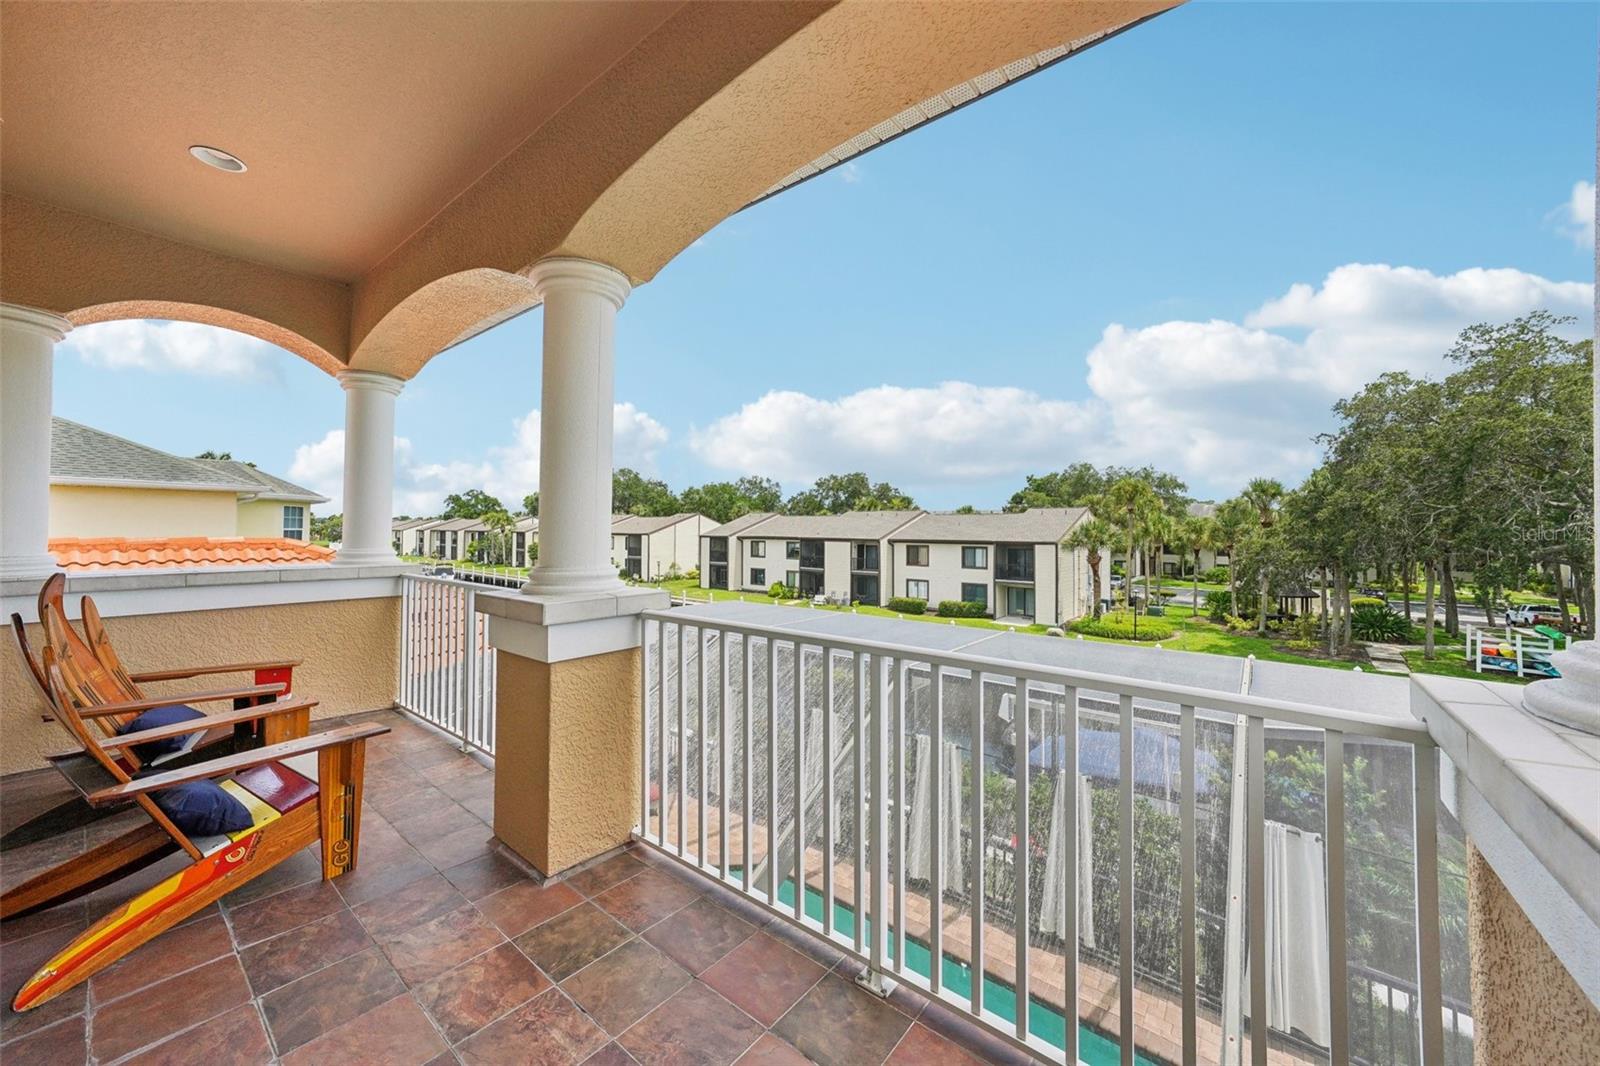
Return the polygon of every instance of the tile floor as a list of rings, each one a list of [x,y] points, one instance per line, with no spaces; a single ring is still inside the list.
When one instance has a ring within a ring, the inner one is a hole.
[[[644,1064],[816,1063],[858,1066],[1028,1061],[958,1016],[904,991],[881,1001],[854,985],[855,963],[738,898],[639,848],[627,848],[553,884],[538,885],[497,852],[491,833],[493,771],[429,729],[395,712],[381,713],[392,732],[370,744],[359,869],[332,882],[321,882],[315,852],[302,852],[58,999],[19,1016],[9,1001],[37,966],[116,903],[182,865],[178,856],[89,898],[0,926],[0,1059],[21,1064],[90,1063],[337,1063]],[[7,854],[0,862],[0,882],[10,885],[130,824],[123,815]],[[47,772],[0,781],[6,829],[63,796],[60,785]]]

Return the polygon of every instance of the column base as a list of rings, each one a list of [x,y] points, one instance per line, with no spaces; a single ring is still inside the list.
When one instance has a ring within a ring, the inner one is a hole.
[[[0,580],[6,581],[19,580],[42,580],[63,570],[54,556],[47,553],[40,555],[0,557]]]
[[[1562,677],[1533,682],[1524,689],[1523,708],[1535,716],[1590,734],[1600,735],[1600,705],[1595,704],[1595,693],[1600,691],[1600,641],[1583,641],[1551,656],[1551,662],[1561,673]]]
[[[332,561],[333,565],[354,566],[377,566],[400,565],[401,561],[398,555],[391,551],[361,551],[347,552],[339,550]]]
[[[547,595],[564,596],[582,593],[613,594],[627,587],[619,577],[615,569],[571,568],[555,568],[536,564],[528,580],[522,587],[522,593],[528,595]]]

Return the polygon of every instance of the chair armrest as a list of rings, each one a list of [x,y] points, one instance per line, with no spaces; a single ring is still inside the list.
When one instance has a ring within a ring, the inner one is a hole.
[[[201,719],[152,728],[102,739],[97,744],[106,751],[122,750],[132,746],[262,719],[294,711],[304,710],[316,706],[317,700],[289,700],[253,706],[206,716]]]
[[[163,706],[231,700],[238,698],[254,698],[282,695],[287,687],[282,682],[266,685],[199,693],[179,693],[161,697],[99,705],[79,710],[80,717],[90,719],[129,713],[135,713]]]
[[[302,660],[284,660],[286,661],[226,664],[203,667],[134,673],[129,675],[130,680],[137,684],[160,681],[183,679],[207,675],[267,670],[288,669],[301,665]]]
[[[258,766],[298,755],[361,741],[390,732],[389,726],[371,724],[343,726],[332,730],[142,778],[91,793],[87,798],[94,806],[103,806],[185,783],[225,776]]]

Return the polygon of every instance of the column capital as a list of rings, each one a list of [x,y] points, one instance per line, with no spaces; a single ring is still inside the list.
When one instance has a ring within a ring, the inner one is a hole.
[[[9,327],[25,329],[45,337],[52,343],[60,342],[74,326],[69,320],[57,314],[17,304],[0,303],[0,322]]]
[[[610,266],[596,261],[573,257],[553,257],[539,260],[526,272],[534,285],[536,295],[542,302],[552,293],[569,292],[583,292],[604,297],[619,310],[631,292],[631,284],[625,274]]]
[[[342,388],[346,391],[380,391],[398,397],[406,383],[404,379],[377,371],[350,369],[338,371],[336,376]]]

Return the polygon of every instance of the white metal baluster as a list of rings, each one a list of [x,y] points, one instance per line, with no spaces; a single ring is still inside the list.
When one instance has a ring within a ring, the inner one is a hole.
[[[777,830],[778,822],[776,773],[777,691],[778,641],[768,637],[767,703],[767,815],[765,863],[767,876],[767,892],[769,905],[776,908],[778,904],[777,859]]]
[[[889,700],[889,659],[881,653],[872,656],[870,713],[872,717],[870,762],[871,880],[871,924],[870,967],[859,980],[872,991],[884,994],[883,977],[886,972],[888,893],[888,768],[890,715]]]
[[[1180,705],[1180,750],[1181,820],[1180,845],[1181,977],[1183,1024],[1183,1066],[1195,1066],[1197,1058],[1197,943],[1196,856],[1196,820],[1195,771],[1197,738],[1194,706]]]
[[[892,773],[893,786],[894,922],[894,962],[896,970],[905,968],[906,887],[905,882],[905,730],[908,674],[907,661],[902,657],[893,662],[893,703],[895,714],[893,726]]]
[[[1121,695],[1119,702],[1120,739],[1119,822],[1120,942],[1119,946],[1120,1038],[1121,1061],[1126,1066],[1133,1066],[1135,1059],[1136,1033],[1135,1021],[1134,930],[1135,903],[1134,896],[1134,707],[1131,695]]]
[[[436,582],[428,582],[428,640],[426,646],[426,655],[430,665],[428,672],[428,705],[425,719],[436,726],[441,724],[441,699],[444,662],[442,626],[440,622],[442,597],[441,585]]]
[[[981,672],[974,672],[975,696],[970,724],[971,762],[971,896],[970,905],[971,929],[970,946],[971,984],[970,1001],[972,1014],[981,1019],[983,1011],[984,941],[984,913],[985,895],[984,868],[986,838],[983,807],[985,778],[983,697],[985,677]]]
[[[822,921],[824,933],[831,937],[834,931],[835,885],[835,832],[836,828],[835,775],[834,699],[835,693],[833,673],[834,653],[832,647],[824,646],[822,651],[823,711],[822,727],[824,756],[821,771],[823,775],[823,910]]]
[[[698,824],[698,850],[696,855],[697,865],[704,866],[706,862],[707,824],[706,819],[707,785],[706,781],[707,771],[707,706],[708,702],[706,690],[707,676],[706,660],[708,641],[706,627],[702,625],[697,629],[698,667],[698,729],[696,737],[696,750],[698,754],[697,802]]]
[[[1071,1066],[1079,1063],[1079,917],[1079,847],[1091,847],[1091,842],[1079,840],[1079,807],[1078,709],[1077,688],[1067,687],[1064,694],[1066,721],[1062,734],[1062,764],[1066,769],[1064,778],[1059,786],[1068,789],[1064,830],[1065,852],[1063,863],[1065,870],[1065,910],[1062,935],[1065,957],[1064,1003],[1066,1007],[1064,1034],[1065,1062]]]
[[[730,711],[728,662],[731,634],[726,630],[721,630],[718,635],[719,707],[718,711],[719,729],[718,749],[719,805],[719,862],[720,874],[724,880],[728,879],[730,866],[729,857],[729,717]]]
[[[1325,733],[1325,769],[1326,823],[1325,828],[1329,954],[1330,1059],[1333,1066],[1349,1066],[1349,1046],[1345,847],[1344,754],[1344,733],[1328,729]]]
[[[803,674],[804,647],[797,639],[793,646],[793,681],[792,686],[795,745],[794,790],[794,917],[803,923],[805,898],[805,876],[804,865],[805,843],[804,803],[805,797],[804,780],[805,727]]]
[[[918,811],[916,816],[929,818],[930,870],[930,989],[936,994],[941,991],[943,954],[942,937],[944,886],[943,874],[945,831],[945,818],[959,819],[959,812],[945,811],[944,723],[943,719],[942,674],[943,666],[930,663],[931,699],[931,767],[919,767],[919,773],[929,773],[931,783],[931,812]]]
[[[1029,706],[1030,688],[1027,679],[1018,679],[1013,718],[1016,838],[1014,854],[1015,954],[1015,992],[1016,1036],[1026,1042],[1029,1029],[1029,961],[1030,891],[1029,870],[1031,843],[1029,819]]]
[[[650,635],[653,626],[659,630],[660,622],[646,618],[641,621],[640,690],[640,790],[639,831],[641,835],[648,835],[649,825],[649,800],[650,766],[649,752],[650,722],[649,673]]]
[[[668,736],[666,710],[667,692],[667,624],[663,621],[659,628],[657,646],[657,710],[658,719],[657,732],[659,774],[657,792],[657,840],[665,849],[667,837],[668,755]]]
[[[469,747],[476,728],[477,655],[475,591],[469,589],[464,591],[462,599],[462,641],[463,673],[462,724],[460,736],[463,751]]]
[[[753,725],[753,638],[746,634],[742,639],[743,707],[743,815],[742,831],[743,861],[741,876],[742,886],[747,893],[752,892],[753,786],[753,752],[752,747]]]
[[[1414,774],[1414,803],[1415,879],[1417,932],[1418,984],[1420,995],[1419,1017],[1423,1066],[1444,1066],[1438,877],[1437,806],[1438,788],[1437,749],[1425,742],[1413,746]]]
[[[1269,1050],[1266,945],[1265,857],[1264,718],[1250,715],[1248,724],[1247,801],[1247,825],[1249,856],[1247,864],[1248,926],[1250,969],[1250,1041],[1254,1066],[1267,1066]]]
[[[407,657],[411,646],[410,633],[409,602],[411,593],[412,581],[402,576],[400,601],[401,617],[400,656],[400,672],[398,701],[402,707],[414,710],[409,694],[409,672],[407,668]]]
[[[867,757],[866,753],[867,735],[865,718],[867,712],[866,689],[866,657],[858,651],[854,654],[855,730],[854,820],[855,854],[854,948],[859,955],[864,952],[867,918],[866,892],[869,875],[866,865],[867,810],[865,790]]]
[[[688,671],[686,625],[680,621],[678,625],[678,658],[677,675],[678,679],[677,728],[675,748],[677,776],[676,851],[681,858],[686,852],[686,830],[687,776],[688,763],[687,750],[687,675]]]

